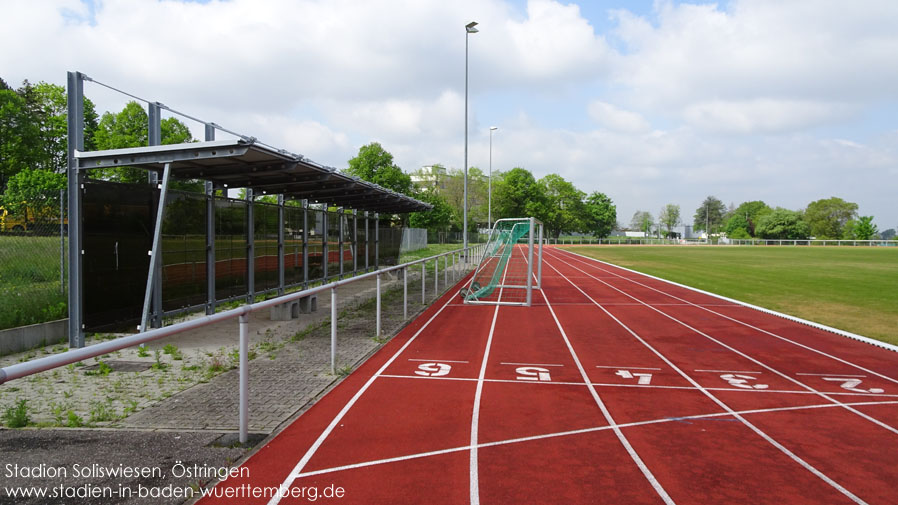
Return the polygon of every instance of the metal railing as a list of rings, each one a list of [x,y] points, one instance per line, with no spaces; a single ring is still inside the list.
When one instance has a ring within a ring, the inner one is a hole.
[[[434,262],[434,292],[439,294],[440,259],[443,258],[443,276],[444,288],[449,286],[451,271],[455,282],[461,279],[466,264],[475,264],[482,252],[483,243],[468,248],[469,254],[462,248],[322,285],[263,301],[242,306],[237,308],[164,327],[80,348],[71,349],[66,352],[11,365],[0,369],[0,384],[13,380],[131,347],[139,345],[222,321],[237,318],[239,323],[239,441],[245,443],[248,436],[248,396],[249,314],[330,290],[331,296],[331,372],[336,374],[336,357],[338,320],[337,301],[337,287],[376,277],[376,336],[381,337],[381,277],[385,274],[401,270],[403,281],[403,315],[408,318],[408,268],[420,264],[422,271],[422,305],[426,296],[427,263]]]

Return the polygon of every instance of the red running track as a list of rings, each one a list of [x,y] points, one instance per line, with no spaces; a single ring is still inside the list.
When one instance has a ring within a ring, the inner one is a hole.
[[[791,504],[898,504],[898,354],[556,249],[545,250],[542,292],[534,292],[533,307],[463,306],[453,289],[356,371],[245,463],[245,476],[222,481],[202,503],[337,503],[370,504],[438,503]]]

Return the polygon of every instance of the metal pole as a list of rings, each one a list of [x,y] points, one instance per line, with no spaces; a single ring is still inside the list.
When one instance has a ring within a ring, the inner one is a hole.
[[[165,208],[164,202],[167,194],[171,168],[170,163],[165,163],[162,184],[157,211],[157,215],[152,246],[150,253],[150,262],[144,300],[140,327],[139,331],[144,332],[148,330],[149,315],[151,298],[153,297],[154,283],[156,270],[160,255],[161,243],[162,226]]]
[[[247,225],[246,230],[247,248],[246,252],[247,256],[247,296],[246,294],[247,303],[253,303],[255,299],[254,297],[255,289],[255,245],[254,241],[255,235],[254,206],[254,197],[252,188],[246,188],[247,214]]]
[[[249,339],[248,335],[249,317],[249,313],[239,315],[239,440],[241,444],[247,443],[248,423],[248,357]]]
[[[476,22],[472,22],[466,25],[465,50],[465,136],[464,159],[464,187],[463,191],[464,195],[463,210],[463,246],[465,250],[465,262],[467,262],[467,247],[468,239],[467,235],[468,227],[467,229],[468,185],[468,91],[468,35],[471,33],[477,33]]]
[[[439,277],[439,263],[438,258],[434,258],[435,274],[435,285],[434,289],[435,293],[439,293],[439,287],[438,283]]]
[[[531,306],[532,302],[533,273],[533,256],[535,224],[535,218],[531,217],[529,225],[529,237],[528,260],[526,306]]]
[[[81,216],[83,175],[78,168],[74,154],[76,150],[84,151],[84,106],[83,93],[84,75],[79,72],[67,72],[67,155],[68,153],[67,180],[69,229],[69,274],[68,281],[69,285],[68,300],[69,323],[68,330],[70,348],[84,348],[83,301],[83,234]]]
[[[336,357],[337,335],[337,299],[336,286],[331,289],[331,368],[332,374],[336,374]]]
[[[151,326],[157,328],[162,326],[162,315],[163,311],[162,302],[162,261],[156,261],[155,266],[152,300],[152,313]],[[161,145],[162,141],[161,136],[161,109],[158,103],[148,103],[148,146],[156,146]],[[158,184],[158,174],[154,171],[149,171],[149,182],[154,185]],[[162,255],[162,246],[157,251],[160,258]],[[165,205],[165,200],[160,198],[159,205]]]
[[[408,273],[408,268],[406,267],[402,269],[403,275],[403,319],[408,319],[408,285],[407,281]]]
[[[344,272],[344,256],[343,252],[344,244],[344,230],[345,232],[344,219],[345,217],[343,208],[338,208],[336,214],[338,221],[338,237],[339,275],[338,279],[342,279]]]
[[[540,223],[538,230],[539,246],[538,250],[537,279],[537,288],[541,289],[542,274],[543,252],[543,237],[544,225]]]
[[[381,276],[379,272],[376,276],[376,337],[380,337],[381,335]]]
[[[282,193],[277,196],[278,206],[278,286],[278,295],[283,295],[285,292],[285,259],[284,255],[285,251],[285,219],[284,196]]]
[[[449,282],[449,278],[448,273],[449,272],[448,265],[448,256],[443,256],[444,262],[444,285],[448,287]]]
[[[329,272],[328,266],[329,260],[329,218],[326,205],[321,213],[323,225],[322,227],[323,231],[322,262],[323,279],[327,281]]]
[[[308,229],[308,201],[304,199],[302,203],[303,213],[303,223],[302,246],[303,277],[303,284],[304,288],[308,288],[309,280],[308,253],[309,230]]]
[[[421,276],[422,282],[422,305],[425,304],[425,296],[426,274],[426,263],[422,261],[422,272]]]
[[[65,290],[64,268],[65,258],[65,254],[64,249],[65,245],[64,230],[64,205],[65,189],[60,189],[60,215],[59,219],[60,239],[60,294],[64,296]]]

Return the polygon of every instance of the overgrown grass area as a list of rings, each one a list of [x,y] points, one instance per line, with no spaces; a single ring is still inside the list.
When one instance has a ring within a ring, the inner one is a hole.
[[[67,317],[66,296],[60,288],[60,237],[14,236],[0,236],[0,329],[22,326]]]
[[[898,344],[898,248],[723,247],[640,246],[579,246],[569,249],[581,254],[711,292],[894,344]]]

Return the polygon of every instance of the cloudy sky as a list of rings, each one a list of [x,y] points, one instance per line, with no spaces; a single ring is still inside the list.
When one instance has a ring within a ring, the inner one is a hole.
[[[657,213],[665,203],[680,204],[687,223],[705,196],[714,195],[728,204],[761,198],[770,205],[799,209],[816,199],[836,196],[859,203],[861,215],[874,215],[881,230],[898,226],[898,3],[893,0],[742,0],[710,4],[669,1],[435,0],[243,0],[196,2],[137,0],[6,0],[0,24],[0,77],[16,87],[25,79],[64,84],[66,70],[78,70],[101,81],[339,168],[366,142],[380,141],[407,172],[434,163],[461,168],[464,154],[465,23],[477,21],[481,32],[470,36],[470,164],[488,168],[490,125],[499,127],[493,138],[493,169],[525,167],[538,177],[557,172],[584,191],[603,191],[617,203],[619,220],[626,225],[637,209]],[[88,82],[85,93],[103,110],[119,110],[127,99]]]

